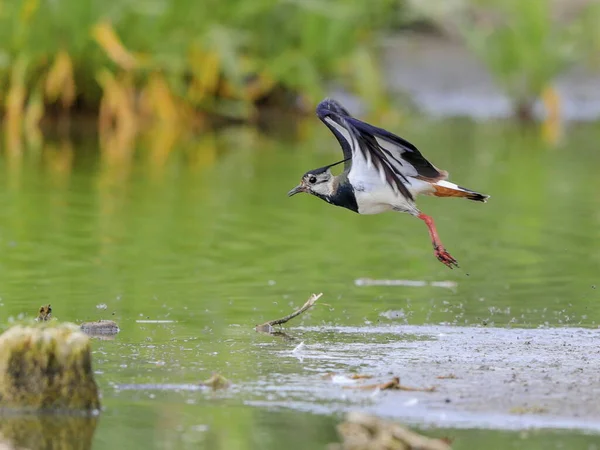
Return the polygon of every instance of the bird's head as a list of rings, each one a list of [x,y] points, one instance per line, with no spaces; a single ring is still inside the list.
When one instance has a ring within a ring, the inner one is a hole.
[[[322,168],[312,170],[305,173],[302,178],[300,184],[288,192],[288,197],[302,192],[311,194],[323,198],[330,196],[334,193],[334,176],[330,169],[330,165]]]

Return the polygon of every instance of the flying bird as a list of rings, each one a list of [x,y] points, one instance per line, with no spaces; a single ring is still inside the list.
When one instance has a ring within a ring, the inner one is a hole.
[[[419,210],[415,202],[415,197],[420,194],[441,197],[460,197],[475,201],[486,202],[489,196],[462,187],[448,181],[448,172],[438,169],[427,160],[414,145],[397,135],[354,118],[340,103],[333,99],[327,98],[317,105],[316,113],[322,122],[327,126],[337,139],[342,149],[344,160],[306,172],[302,177],[300,184],[288,192],[288,197],[302,192],[314,195],[333,205],[345,208],[360,214],[376,214],[388,211],[395,211],[408,213],[424,221],[427,226],[436,258],[450,268],[458,267],[458,263],[444,247],[438,235],[433,219]],[[331,168],[344,162],[344,171],[339,175],[332,175]]]

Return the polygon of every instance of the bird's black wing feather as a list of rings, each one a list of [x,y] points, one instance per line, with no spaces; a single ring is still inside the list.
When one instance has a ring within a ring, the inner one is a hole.
[[[339,124],[339,118],[351,117],[349,113],[343,106],[333,99],[325,99],[319,103],[316,109],[316,112],[321,121],[327,126],[337,139],[342,149],[344,157],[346,161],[344,165],[345,170],[349,170],[351,166],[352,151],[351,144],[344,136],[327,118],[330,118]]]
[[[355,152],[359,152],[367,163],[375,168],[381,176],[396,192],[400,192],[409,199],[414,199],[406,187],[410,182],[406,177],[419,175],[428,178],[442,179],[444,175],[425,159],[413,144],[385,130],[366,123],[352,117],[345,108],[333,99],[325,99],[317,107],[317,115],[333,133],[342,147],[345,159],[355,156]],[[351,161],[347,161],[344,170],[351,171]]]
[[[388,160],[394,165],[400,166],[397,168],[406,175],[419,175],[426,178],[439,179],[445,175],[429,162],[412,143],[384,129],[379,128],[351,117],[347,120],[361,133],[366,134],[374,137],[378,146],[383,152]]]

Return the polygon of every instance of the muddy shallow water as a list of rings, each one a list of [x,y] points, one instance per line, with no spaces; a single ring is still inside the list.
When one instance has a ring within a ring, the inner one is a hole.
[[[598,330],[570,328],[535,329],[435,326],[392,326],[299,328],[304,345],[296,351],[280,351],[280,358],[298,358],[303,370],[299,373],[280,378],[274,376],[264,388],[276,398],[259,404],[273,403],[292,408],[311,409],[306,397],[319,399],[318,411],[323,411],[323,402],[334,411],[358,407],[376,414],[400,419],[404,422],[446,427],[477,427],[501,429],[554,428],[568,428],[600,432],[600,405],[595,400],[600,392],[600,351],[597,346]],[[389,381],[394,376],[399,376],[403,385],[414,388],[436,387],[434,392],[403,392],[372,389],[367,392],[351,388]],[[348,377],[354,373],[373,375],[371,380],[353,380]],[[340,374],[332,380],[323,380],[321,376],[328,371]],[[250,389],[260,392],[264,383]]]
[[[109,427],[117,421],[124,426],[144,419],[122,415],[127,411],[154,411],[169,418],[177,410],[175,424],[184,433],[200,443],[216,439],[216,448],[231,448],[223,436],[236,427],[236,438],[246,441],[239,448],[278,448],[277,439],[286,439],[286,433],[272,427],[280,427],[296,436],[289,448],[322,447],[335,439],[334,426],[346,411],[359,410],[395,419],[433,436],[454,438],[454,448],[467,449],[484,443],[489,448],[593,448],[600,443],[600,414],[596,400],[600,383],[598,379],[597,330],[577,328],[497,328],[438,325],[300,326],[285,327],[285,336],[271,336],[254,332],[250,327],[233,323],[217,334],[225,333],[216,345],[210,337],[213,333],[194,338],[173,338],[183,325],[163,324],[151,330],[152,344],[107,342],[98,345],[99,379],[104,387],[107,407],[100,424]],[[197,386],[211,368],[227,374],[233,383],[230,389],[215,391]],[[354,388],[388,381],[398,375],[403,386],[410,388],[435,388],[434,392],[378,390]],[[315,310],[303,319],[306,323],[313,322],[320,311]],[[173,439],[174,430],[166,429],[159,433],[166,439]],[[352,380],[351,374],[370,375],[370,379]],[[124,428],[121,434],[124,439],[131,439],[132,431]],[[115,383],[115,374],[128,383]],[[122,354],[116,362],[113,354]]]

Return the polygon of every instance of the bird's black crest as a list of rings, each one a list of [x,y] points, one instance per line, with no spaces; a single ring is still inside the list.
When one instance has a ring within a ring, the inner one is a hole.
[[[330,166],[326,166],[324,167],[323,167],[311,170],[306,172],[303,176],[304,177],[308,176],[309,174],[314,175],[318,175],[326,172],[329,167]]]
[[[317,107],[317,115],[321,117],[326,117],[329,113],[333,113],[344,116],[350,116],[350,114],[339,102],[331,98],[327,98],[321,101]]]
[[[316,175],[324,173],[330,168],[340,164],[343,163],[347,162],[350,158],[348,158],[329,165],[306,172],[303,176],[306,176],[310,174]]]

